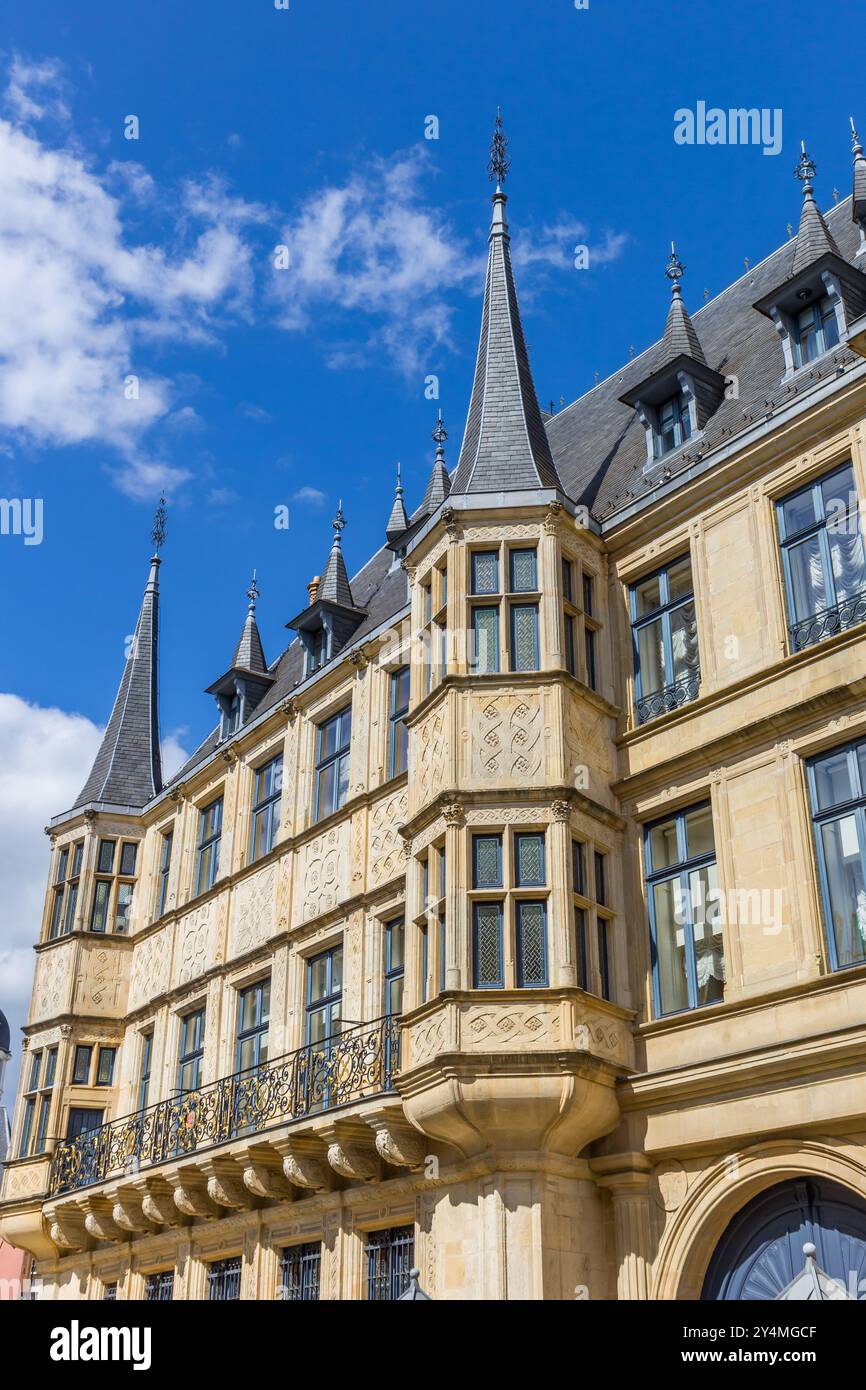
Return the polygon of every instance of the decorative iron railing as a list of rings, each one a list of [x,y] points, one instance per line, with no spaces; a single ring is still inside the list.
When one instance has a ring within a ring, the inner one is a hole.
[[[794,624],[789,629],[793,651],[798,651],[822,641],[839,632],[866,621],[866,591],[862,591],[833,608],[824,610]]]
[[[675,710],[697,698],[701,677],[700,668],[696,666],[684,677],[678,681],[665,686],[637,702],[637,723],[641,724]]]
[[[57,1146],[52,1160],[51,1193],[58,1194],[118,1178],[250,1135],[391,1090],[399,1061],[399,1021],[391,1015],[301,1049],[109,1123]]]

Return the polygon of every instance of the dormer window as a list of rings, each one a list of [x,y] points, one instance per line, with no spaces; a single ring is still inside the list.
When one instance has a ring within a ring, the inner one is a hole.
[[[691,424],[689,408],[681,395],[676,395],[659,406],[657,412],[657,422],[654,434],[654,456],[658,459],[678,448],[691,436]]]
[[[236,693],[227,701],[223,716],[223,738],[228,737],[235,733],[240,725],[241,709],[241,696]]]
[[[794,364],[798,368],[803,367],[839,344],[839,330],[835,306],[829,296],[824,296],[816,303],[805,308],[797,315],[793,337]]]
[[[329,632],[324,626],[309,634],[305,634],[307,647],[307,674],[309,675],[316,671],[326,664],[329,654]]]

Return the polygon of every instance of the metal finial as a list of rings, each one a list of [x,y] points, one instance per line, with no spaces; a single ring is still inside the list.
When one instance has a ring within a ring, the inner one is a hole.
[[[678,257],[676,252],[675,243],[671,241],[671,254],[665,270],[665,274],[672,282],[673,293],[679,292],[679,282],[682,278],[685,272],[685,267]]]
[[[257,584],[256,575],[257,571],[254,568],[250,585],[246,591],[246,594],[249,600],[249,605],[250,611],[254,611],[257,600],[260,596],[260,590]]]
[[[338,507],[337,512],[332,522],[332,524],[335,534],[335,544],[339,545],[342,531],[347,524],[342,510],[342,498],[338,502]]]
[[[490,152],[490,158],[488,166],[488,175],[491,180],[495,180],[498,191],[506,179],[509,171],[511,162],[507,155],[508,139],[504,132],[500,106],[496,108],[497,112]]]
[[[795,170],[796,177],[804,183],[804,193],[811,191],[811,182],[814,178],[816,174],[816,167],[815,163],[809,156],[806,151],[805,142],[801,140],[801,155]]]
[[[852,149],[854,154],[863,154],[863,149],[853,116],[849,117],[852,135]]]
[[[743,260],[744,266],[747,272],[750,268],[750,257],[744,257]]]
[[[448,435],[443,423],[441,409],[439,409],[437,424],[432,432],[432,436],[437,445],[436,455],[437,459],[444,459],[444,445]]]
[[[786,226],[787,233],[789,238],[793,235],[793,225],[789,222]]]
[[[165,495],[162,495],[154,515],[154,520],[151,532],[151,540],[154,546],[155,554],[158,554],[165,543],[167,531],[167,512]]]
[[[832,193],[834,203],[838,203],[840,195],[840,190],[834,186]]]

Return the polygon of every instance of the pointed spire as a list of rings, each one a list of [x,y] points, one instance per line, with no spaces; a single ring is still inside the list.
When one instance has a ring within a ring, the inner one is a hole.
[[[801,142],[801,156],[795,169],[796,176],[803,184],[803,202],[793,261],[792,274],[796,275],[827,252],[840,256],[840,252],[828,229],[814,197],[813,182],[816,172],[816,165],[806,152],[805,142]]]
[[[671,241],[671,254],[664,273],[671,281],[671,299],[664,332],[661,365],[683,355],[706,365],[706,359],[698,336],[684,303],[680,282],[685,272],[685,267],[677,256],[675,244]]]
[[[333,521],[334,537],[326,568],[318,590],[317,599],[329,601],[353,609],[354,603],[341,546],[341,534],[346,525],[340,499],[336,516]]]
[[[159,594],[158,573],[161,562],[158,552],[166,542],[166,504],[163,496],[156,511],[151,537],[155,549],[134,634],[129,641],[125,665],[112,711],[97,755],[85,784],[73,806],[94,802],[141,807],[162,789],[162,779],[158,715],[158,610]]]
[[[510,254],[510,239],[505,214],[507,198],[501,188],[510,167],[501,116],[498,110],[488,173],[496,181],[479,345],[467,423],[452,489],[454,494],[542,488],[562,490],[545,431],[533,381],[519,311]]]
[[[409,521],[406,511],[403,498],[403,489],[401,481],[401,464],[397,462],[397,475],[395,497],[390,516],[386,528],[386,537],[389,543],[397,540],[408,529]]]
[[[437,424],[432,433],[433,438],[437,445],[434,463],[422,503],[421,512],[425,515],[431,515],[447,497],[451,490],[451,479],[445,461],[444,444],[448,437],[442,419],[442,413],[440,408]]]
[[[261,594],[254,569],[250,586],[246,592],[249,601],[247,614],[243,630],[235,652],[232,664],[233,669],[262,673],[267,672],[267,665],[255,614],[256,603]]]
[[[850,120],[852,135],[852,152],[854,157],[853,180],[852,219],[861,226],[861,233],[866,227],[866,157],[852,116]]]

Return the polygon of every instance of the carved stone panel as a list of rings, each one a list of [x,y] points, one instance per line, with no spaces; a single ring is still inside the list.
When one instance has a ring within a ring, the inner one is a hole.
[[[447,784],[450,767],[446,707],[443,703],[432,710],[417,728],[411,732],[410,765],[416,773],[412,779],[414,809],[435,798]]]
[[[408,794],[406,788],[379,802],[372,811],[370,820],[369,867],[370,886],[375,887],[403,873],[405,868],[402,838],[399,833],[399,828],[406,818],[408,807]]]
[[[470,784],[537,783],[543,780],[545,746],[540,695],[527,692],[493,692],[470,696],[468,728],[468,755],[466,759],[466,774]]]
[[[168,931],[164,929],[136,943],[133,954],[129,1006],[131,1011],[140,1008],[167,990],[170,978],[171,937]]]
[[[126,1011],[130,954],[125,950],[115,949],[100,943],[98,939],[85,939],[80,944],[75,985],[74,1011],[78,1013],[118,1017]]]
[[[348,896],[347,879],[350,861],[350,821],[345,821],[311,840],[301,849],[299,877],[301,887],[300,900],[300,921],[307,921],[332,910]]]
[[[277,869],[275,863],[240,883],[234,891],[232,898],[228,957],[242,955],[265,942],[275,932],[276,910],[276,883]]]
[[[40,953],[37,962],[30,1018],[31,1024],[68,1011],[70,1002],[75,944],[72,940],[65,944]]]
[[[204,973],[214,961],[217,900],[211,899],[182,918],[177,925],[175,971],[176,982],[183,985]]]

